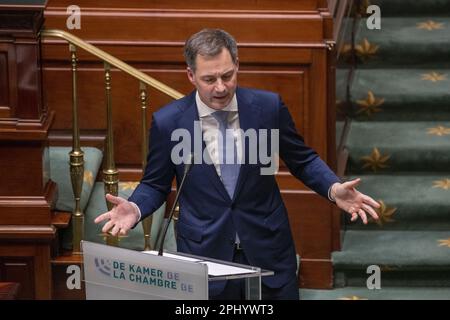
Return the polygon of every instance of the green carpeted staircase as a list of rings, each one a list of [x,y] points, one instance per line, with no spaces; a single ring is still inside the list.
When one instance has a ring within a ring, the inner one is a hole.
[[[450,299],[450,0],[373,0],[369,2],[380,6],[382,15],[381,30],[368,30],[364,18],[360,22],[355,36],[357,65],[350,91],[351,107],[349,114],[352,121],[346,144],[349,155],[345,179],[361,177],[362,181],[359,190],[371,196],[382,204],[379,221],[372,221],[366,226],[359,221],[352,224],[346,216],[342,229],[342,249],[332,255],[335,274],[335,290],[300,290],[301,299]],[[378,265],[381,271],[381,289],[367,290],[366,283],[369,275],[366,268],[371,265]],[[337,96],[340,101],[344,100],[347,69],[343,68],[337,71]]]

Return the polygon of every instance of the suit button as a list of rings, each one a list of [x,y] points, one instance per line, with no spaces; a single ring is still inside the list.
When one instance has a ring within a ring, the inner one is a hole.
[[[231,209],[234,210],[235,209],[235,205],[234,202],[231,206]]]

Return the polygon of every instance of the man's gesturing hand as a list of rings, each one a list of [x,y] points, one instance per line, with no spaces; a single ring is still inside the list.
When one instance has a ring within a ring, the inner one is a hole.
[[[373,208],[378,208],[381,206],[377,202],[370,197],[356,190],[355,187],[360,184],[361,179],[359,178],[343,183],[337,183],[332,186],[331,195],[335,200],[338,207],[344,210],[352,215],[351,221],[354,221],[360,216],[364,224],[367,224],[367,213],[371,215],[374,219],[378,219],[378,215]]]
[[[138,222],[139,218],[139,214],[134,206],[128,201],[122,198],[107,194],[106,197],[107,201],[108,201],[114,205],[113,209],[109,211],[98,216],[94,221],[95,223],[99,223],[103,221],[109,221],[103,226],[102,231],[105,233],[110,232],[111,235],[115,236],[119,234],[122,235],[126,235],[131,228]]]

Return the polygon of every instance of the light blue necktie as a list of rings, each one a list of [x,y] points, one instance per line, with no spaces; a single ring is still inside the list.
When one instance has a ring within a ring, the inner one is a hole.
[[[233,130],[226,130],[229,126],[228,117],[229,111],[217,111],[211,114],[219,122],[219,129],[222,139],[219,138],[219,160],[222,182],[230,197],[232,200],[239,173],[240,165],[237,160],[237,150],[234,138]]]
[[[226,130],[229,126],[228,117],[229,111],[217,111],[211,114],[219,122],[219,129],[222,139],[219,138],[219,160],[222,182],[231,199],[233,199],[234,192],[237,181],[238,180],[240,165],[237,160],[237,150],[234,138],[233,130]],[[235,243],[239,245],[240,241],[238,234],[236,232],[235,239]]]

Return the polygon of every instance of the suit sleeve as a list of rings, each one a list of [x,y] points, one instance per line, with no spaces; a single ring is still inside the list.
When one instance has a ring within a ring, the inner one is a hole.
[[[328,199],[328,189],[336,182],[340,182],[340,180],[335,174],[319,156],[314,150],[306,145],[302,136],[298,134],[294,123],[289,111],[279,97],[279,119],[280,141],[280,156],[287,166],[292,175],[300,180],[311,189]]]
[[[147,158],[147,164],[144,175],[140,183],[128,200],[135,203],[139,208],[141,212],[141,220],[155,211],[163,204],[171,189],[171,185],[175,174],[174,166],[170,156],[170,133],[162,131],[154,116],[152,123],[150,132],[149,151]]]

